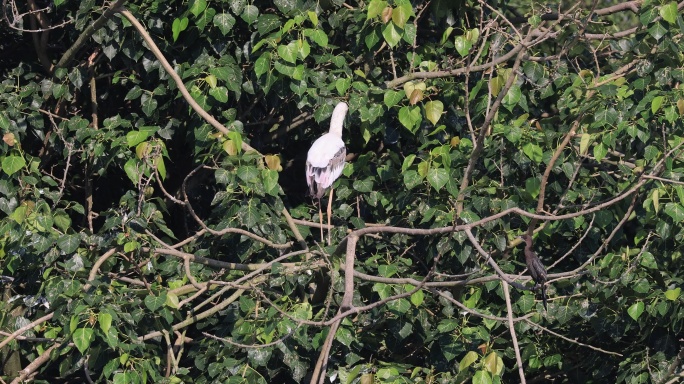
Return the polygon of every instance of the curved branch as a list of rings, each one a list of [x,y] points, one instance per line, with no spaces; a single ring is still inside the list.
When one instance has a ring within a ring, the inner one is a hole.
[[[18,336],[36,326],[45,322],[49,320],[54,316],[54,311],[30,323],[25,325],[14,332],[5,338],[0,344],[0,350],[4,347]]]
[[[159,61],[165,70],[173,80],[186,101],[193,109],[197,113],[216,129],[225,134],[229,134],[230,130],[220,123],[200,106],[191,96],[180,77],[170,65],[145,29],[129,10],[121,9],[119,12],[133,25],[143,38],[152,52]],[[252,151],[257,152],[253,147],[243,141],[241,147],[246,152]],[[124,0],[118,0],[121,2]]]
[[[495,59],[490,62],[485,64],[468,67],[459,68],[446,71],[415,72],[384,83],[386,87],[389,89],[398,87],[409,81],[419,79],[434,79],[462,75],[468,72],[476,72],[483,71],[490,69],[515,57],[525,46],[521,43],[512,48],[508,53]]]
[[[59,61],[53,68],[53,69],[65,67],[74,57],[80,48],[91,38],[93,34],[103,26],[108,19],[121,10],[126,0],[117,0],[93,23],[88,25],[70,48],[64,53]]]
[[[240,297],[245,291],[244,289],[238,289],[229,297],[217,305],[201,313],[192,315],[185,320],[175,324],[171,327],[173,331],[177,331],[193,324],[200,320],[204,319],[224,309]],[[155,331],[142,336],[138,337],[137,341],[143,341],[158,337],[163,336],[163,331]]]
[[[573,339],[571,339],[553,331],[538,324],[526,318],[525,321],[532,326],[562,339],[568,342],[575,344],[595,350],[606,354],[618,356],[622,357],[623,355],[619,353],[605,350],[603,349],[579,342]]]
[[[514,327],[513,314],[510,296],[509,287],[506,281],[502,281],[503,289],[504,294],[506,303],[507,310],[508,326],[512,341],[519,373],[521,383],[525,384],[526,382],[520,350],[518,343],[517,338]]]
[[[50,356],[53,350],[60,346],[60,344],[54,344],[43,352],[39,357],[34,360],[22,370],[21,370],[19,375],[10,384],[17,384],[22,383],[42,365],[50,359]]]

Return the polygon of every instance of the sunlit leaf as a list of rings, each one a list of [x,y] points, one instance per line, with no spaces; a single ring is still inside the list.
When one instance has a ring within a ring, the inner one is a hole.
[[[392,10],[392,20],[395,25],[400,28],[404,28],[405,25],[412,13],[413,12],[410,3],[404,3],[399,5]]]
[[[523,151],[528,158],[537,163],[541,163],[543,154],[542,148],[533,143],[526,143],[523,147]]]
[[[463,372],[462,371],[470,366],[478,360],[479,356],[475,351],[468,351],[459,363],[459,372]]]
[[[680,295],[681,291],[681,288],[678,287],[674,289],[667,290],[664,294],[667,300],[674,301],[678,299]]]
[[[89,348],[92,341],[94,332],[92,328],[78,328],[73,332],[72,336],[72,340],[77,348],[81,354],[84,354]]]
[[[26,166],[26,162],[22,156],[10,155],[2,159],[2,169],[7,175],[11,175],[17,172]]]
[[[632,319],[636,321],[640,317],[644,310],[645,306],[643,302],[639,301],[630,306],[627,310],[627,312]]]
[[[431,168],[427,174],[427,179],[431,186],[437,191],[441,190],[441,189],[447,183],[449,176],[448,170],[441,168]]]
[[[398,44],[401,39],[401,33],[399,29],[395,25],[392,21],[391,23],[387,23],[382,32],[383,37],[390,47],[394,47]]]
[[[440,119],[444,108],[442,101],[437,100],[427,102],[424,106],[427,119],[435,126]]]
[[[668,3],[661,6],[659,12],[662,18],[671,24],[675,24],[677,18],[679,14],[678,10],[678,6],[676,2],[673,1]]]

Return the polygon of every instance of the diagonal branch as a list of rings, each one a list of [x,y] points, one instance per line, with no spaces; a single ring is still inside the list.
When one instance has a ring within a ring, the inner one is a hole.
[[[57,68],[63,68],[74,58],[76,54],[89,39],[91,38],[93,34],[103,26],[107,20],[119,12],[126,0],[117,0],[93,23],[87,26],[71,47],[64,53],[58,63],[53,68],[53,70]]]

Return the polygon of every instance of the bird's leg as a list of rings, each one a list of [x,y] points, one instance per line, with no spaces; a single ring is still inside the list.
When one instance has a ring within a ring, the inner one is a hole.
[[[327,208],[328,229],[328,245],[331,245],[331,233],[330,235],[331,229],[331,206],[333,198],[334,189],[331,186],[329,200]]]
[[[320,231],[320,241],[323,242],[324,240],[323,230],[322,211],[321,201],[319,197],[318,201],[319,209],[319,213]]]

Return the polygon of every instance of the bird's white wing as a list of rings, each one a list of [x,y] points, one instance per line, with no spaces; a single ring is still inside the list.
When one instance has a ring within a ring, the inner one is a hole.
[[[341,138],[330,133],[326,133],[316,140],[308,151],[307,161],[311,163],[313,167],[320,168],[325,168],[341,148],[344,148],[344,143]]]
[[[326,188],[330,187],[335,180],[339,177],[343,169],[346,155],[346,149],[343,142],[340,137],[328,133],[316,140],[308,152],[306,168],[306,177],[309,188],[310,195],[314,196],[318,198],[322,197]]]

